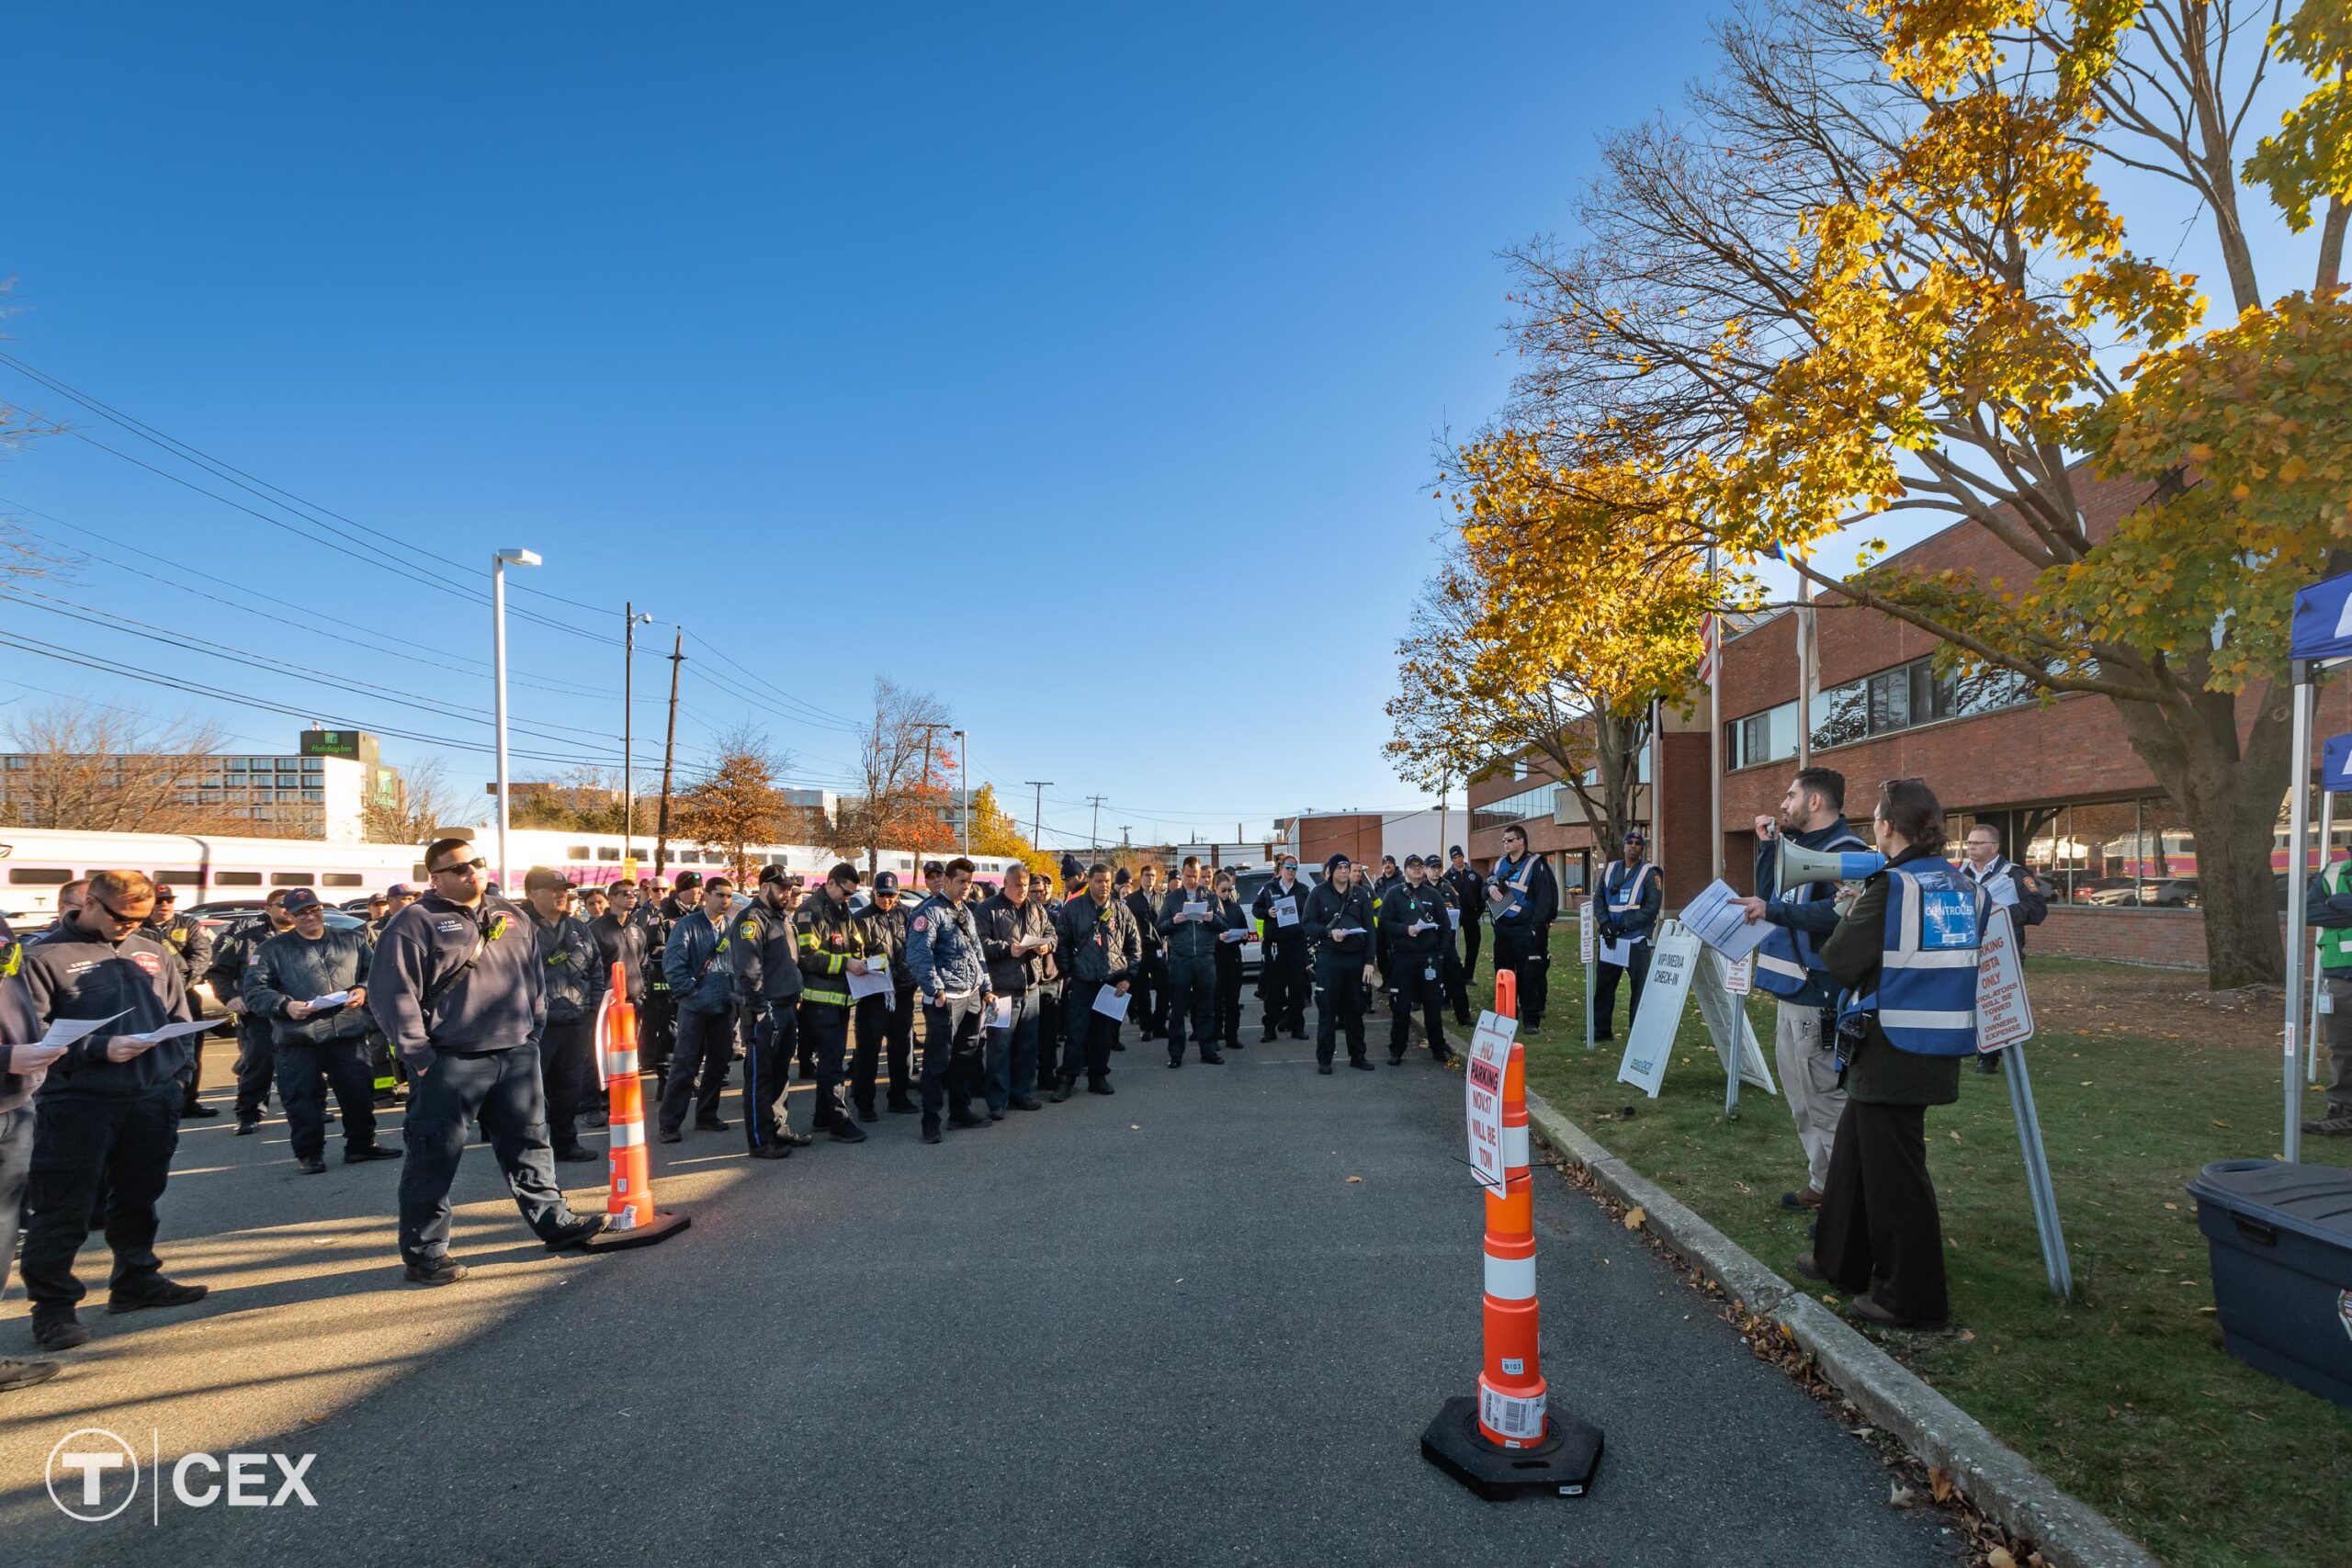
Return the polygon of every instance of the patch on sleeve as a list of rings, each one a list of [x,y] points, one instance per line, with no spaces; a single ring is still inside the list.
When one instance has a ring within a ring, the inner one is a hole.
[[[911,929],[918,931],[927,931],[927,917],[918,915],[911,920]]]

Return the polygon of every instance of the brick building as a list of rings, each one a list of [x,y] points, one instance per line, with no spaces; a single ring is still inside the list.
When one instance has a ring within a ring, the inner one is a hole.
[[[1599,829],[1586,820],[1581,801],[1547,758],[1531,752],[1469,783],[1469,832],[1464,852],[1481,870],[1489,869],[1502,853],[1504,828],[1516,824],[1526,831],[1530,849],[1549,860],[1564,891],[1590,887],[1618,846],[1598,844]],[[1650,838],[1649,852],[1666,879],[1669,903],[1703,886],[1712,874],[1707,849],[1710,829],[1707,748],[1712,721],[1702,693],[1696,709],[1688,718],[1670,711],[1637,758],[1634,819]],[[1662,793],[1653,783],[1664,779]]]
[[[1929,668],[1937,639],[1909,626],[1825,595],[1816,615],[1817,694],[1811,700],[1812,761],[1846,774],[1849,814],[1862,819],[1880,781],[1912,774],[1926,780],[1947,807],[1954,840],[1973,823],[1987,820],[2002,830],[2005,852],[2049,879],[2052,908],[2033,943],[2038,951],[2192,966],[2205,961],[2194,836],[2128,741],[2114,705],[2103,697],[2070,694],[2044,706],[2020,682],[2001,675],[1954,682]],[[1795,767],[1798,705],[1797,614],[1782,611],[1725,640],[1721,684],[1724,854],[1730,881],[1746,890],[1755,848],[1752,818],[1773,808]],[[2017,558],[1971,522],[1943,530],[1893,558],[1909,569],[2016,576]],[[2079,479],[2095,537],[2144,499],[2144,485],[2098,479]],[[2352,708],[2341,682],[2322,693],[2318,734],[2352,728]],[[2251,725],[2256,695],[2241,698],[2241,724]],[[2338,851],[2352,835],[2337,829]]]

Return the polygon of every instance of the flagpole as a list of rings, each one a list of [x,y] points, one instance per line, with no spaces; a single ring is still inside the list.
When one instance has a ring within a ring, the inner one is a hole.
[[[1812,622],[1813,618],[1811,579],[1800,569],[1798,575],[1798,607],[1796,613],[1797,728],[1796,758],[1800,772],[1810,766],[1811,693],[1813,671]]]
[[[1725,737],[1721,720],[1720,682],[1722,665],[1723,619],[1719,610],[1708,614],[1706,638],[1710,761],[1711,830],[1710,848],[1711,880],[1721,880],[1724,870],[1723,837],[1722,766]],[[1706,569],[1711,590],[1716,585],[1717,558],[1715,547],[1710,546]]]

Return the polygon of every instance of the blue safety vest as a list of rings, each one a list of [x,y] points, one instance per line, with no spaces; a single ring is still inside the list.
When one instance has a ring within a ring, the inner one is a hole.
[[[1804,990],[1810,979],[1823,983],[1815,996],[1832,995],[1835,989],[1818,955],[1814,936],[1790,927],[1773,923],[1756,953],[1755,983],[1770,994],[1791,998]],[[1776,889],[1775,902],[1790,905],[1836,897],[1835,883],[1798,883]],[[1817,847],[1823,852],[1869,852],[1871,847],[1849,828]]]
[[[1604,870],[1602,883],[1603,901],[1611,917],[1630,918],[1638,916],[1648,880],[1657,874],[1655,863],[1646,861],[1629,874],[1623,862],[1612,860]],[[1633,936],[1635,941],[1648,941],[1653,933],[1644,932]]]
[[[1840,1013],[1873,1012],[1891,1044],[1917,1055],[1960,1057],[1975,1054],[1979,942],[1990,898],[1947,861],[1931,857],[1887,866],[1887,891],[1879,980],[1873,992],[1848,999]]]

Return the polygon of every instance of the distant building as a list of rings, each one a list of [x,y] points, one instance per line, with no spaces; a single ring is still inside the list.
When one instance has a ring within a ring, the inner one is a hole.
[[[159,803],[190,809],[220,822],[220,830],[360,842],[371,803],[399,812],[406,804],[405,783],[398,769],[381,761],[379,738],[359,730],[313,728],[303,731],[292,754],[193,756],[164,760],[187,764],[173,769],[172,799]],[[0,754],[0,802],[22,804],[40,769],[62,765],[94,769],[100,774],[155,776],[154,757],[61,757],[18,752]],[[74,824],[29,823],[40,827],[71,827]]]

